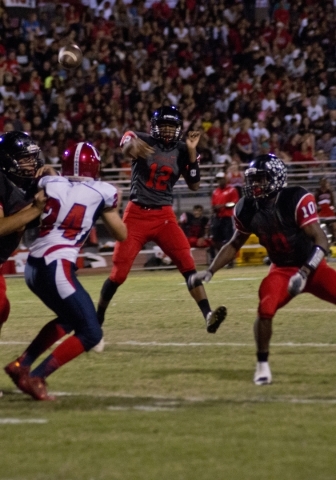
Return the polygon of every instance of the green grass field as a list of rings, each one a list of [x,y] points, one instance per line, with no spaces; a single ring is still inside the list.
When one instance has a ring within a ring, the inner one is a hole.
[[[257,388],[252,381],[255,364],[255,351],[252,330],[256,310],[258,285],[267,271],[266,267],[242,267],[219,272],[206,288],[213,308],[221,304],[228,306],[228,317],[215,336],[207,334],[202,316],[184,286],[183,279],[177,271],[133,272],[112,301],[104,330],[107,344],[103,354],[87,353],[66,365],[49,378],[49,391],[58,395],[55,402],[37,402],[17,391],[4,372],[0,371],[0,388],[4,393],[0,401],[0,480],[303,480],[336,480],[336,307],[306,294],[296,298],[275,317],[270,360],[274,384]],[[7,279],[12,309],[10,319],[3,329],[0,345],[0,361],[3,366],[20,354],[39,328],[54,317],[27,288],[22,278]],[[105,276],[82,276],[81,280],[96,302]]]

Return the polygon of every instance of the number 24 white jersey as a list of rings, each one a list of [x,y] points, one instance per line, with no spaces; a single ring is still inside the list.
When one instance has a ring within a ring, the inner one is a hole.
[[[30,254],[34,257],[45,257],[47,264],[58,258],[64,258],[75,263],[79,252],[95,221],[105,208],[116,208],[118,199],[117,189],[108,183],[94,180],[80,181],[71,181],[61,176],[45,176],[39,182],[39,187],[44,189],[48,198],[47,202],[41,217],[41,223],[38,237],[30,247]]]

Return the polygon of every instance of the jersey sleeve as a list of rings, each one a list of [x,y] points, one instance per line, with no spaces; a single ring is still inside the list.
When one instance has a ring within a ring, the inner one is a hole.
[[[116,208],[118,203],[118,191],[116,187],[112,185],[105,182],[100,182],[99,190],[102,195],[104,199],[105,204],[105,208]]]
[[[120,146],[122,147],[123,146],[127,143],[131,141],[133,139],[137,138],[137,136],[135,132],[129,130],[125,132],[120,142]]]
[[[296,207],[295,214],[296,222],[300,228],[302,228],[311,223],[319,221],[318,218],[316,202],[314,197],[311,193],[307,193],[302,196],[298,201]]]
[[[250,219],[251,221],[252,215],[252,211],[250,214],[248,207],[245,196],[238,201],[239,202],[235,205],[234,212],[234,220],[235,228],[240,232],[244,234],[251,234],[252,232],[249,226],[249,222],[248,219]]]
[[[48,176],[48,175],[40,178],[38,182],[38,187],[39,189],[43,189],[46,187],[47,183],[54,182],[67,182],[67,181],[64,177],[58,176]]]

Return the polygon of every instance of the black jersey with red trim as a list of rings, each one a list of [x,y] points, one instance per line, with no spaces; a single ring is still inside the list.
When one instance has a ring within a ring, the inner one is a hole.
[[[236,228],[243,233],[254,233],[259,239],[260,244],[266,248],[271,262],[279,266],[294,266],[301,267],[311,253],[313,242],[304,232],[302,228],[313,222],[318,222],[317,209],[314,196],[302,187],[297,186],[285,188],[279,192],[274,201],[264,200],[256,200],[245,197],[239,200],[235,210],[235,220]]]
[[[27,194],[14,185],[4,174],[0,172],[0,207],[3,211],[5,217],[9,216],[19,211],[30,203],[31,203],[31,199],[27,199]],[[8,235],[0,237],[0,264],[6,261],[11,254],[18,246],[22,237],[22,233],[15,232]]]
[[[187,172],[189,161],[189,155],[185,142],[179,141],[170,149],[165,149],[159,141],[148,134],[140,132],[134,132],[138,137],[154,149],[154,153],[146,158],[140,158],[132,162],[132,170],[130,199],[135,202],[146,205],[154,205],[161,206],[173,204],[173,187],[179,179],[181,175],[184,176]]]

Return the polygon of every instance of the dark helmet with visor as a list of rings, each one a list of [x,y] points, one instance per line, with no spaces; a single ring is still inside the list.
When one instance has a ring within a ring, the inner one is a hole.
[[[43,165],[43,161],[39,157],[41,149],[27,133],[19,131],[12,131],[0,135],[0,170],[6,174],[17,186],[24,188],[33,180],[38,169]]]
[[[181,139],[183,134],[182,130],[183,122],[181,114],[176,107],[172,106],[165,106],[156,110],[153,114],[151,120],[151,125],[150,134],[153,138],[157,139],[166,147],[172,147]]]
[[[247,197],[257,199],[269,197],[278,192],[287,185],[287,169],[284,163],[276,156],[272,154],[266,154],[258,156],[250,162],[249,166],[245,171],[245,180],[244,195]]]

